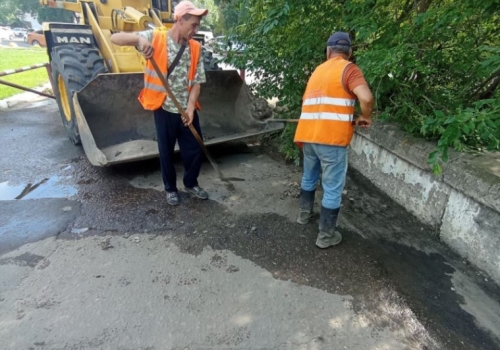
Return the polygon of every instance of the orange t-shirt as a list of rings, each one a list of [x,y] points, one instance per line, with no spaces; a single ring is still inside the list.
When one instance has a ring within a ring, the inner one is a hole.
[[[368,85],[360,68],[355,64],[351,62],[346,68],[343,74],[343,78],[342,84],[343,82],[344,89],[350,93],[357,87],[361,85]]]

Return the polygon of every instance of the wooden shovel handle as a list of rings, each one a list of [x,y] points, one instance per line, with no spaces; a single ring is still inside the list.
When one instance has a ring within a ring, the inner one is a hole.
[[[181,115],[184,122],[188,122],[189,117],[184,109],[180,104],[170,88],[168,83],[166,79],[153,57],[151,57],[150,60],[152,64],[168,95],[168,96],[172,101]],[[209,160],[212,166],[221,180],[224,179],[216,163],[211,156],[202,139],[199,134],[191,123],[188,126],[193,135],[201,147],[203,151]]]

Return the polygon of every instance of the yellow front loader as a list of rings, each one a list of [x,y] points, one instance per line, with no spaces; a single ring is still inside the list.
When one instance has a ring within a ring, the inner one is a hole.
[[[143,86],[143,68],[145,63],[141,54],[134,48],[113,45],[110,40],[111,34],[118,31],[139,31],[161,26],[172,27],[172,0],[80,0],[70,1],[40,0],[42,5],[74,11],[76,23],[47,23],[44,29],[52,73],[51,80],[66,133],[75,144],[81,143],[89,160],[93,165],[102,166],[157,157],[158,153],[154,122],[151,112],[143,110],[137,98]],[[279,130],[283,125],[260,123],[253,118],[250,108],[255,98],[236,70],[221,70],[213,60],[210,52],[203,50],[207,82],[202,85],[199,101],[201,105],[200,119],[206,145],[213,144]]]

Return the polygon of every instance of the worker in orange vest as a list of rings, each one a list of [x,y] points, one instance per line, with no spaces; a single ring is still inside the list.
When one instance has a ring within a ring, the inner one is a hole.
[[[316,68],[309,80],[303,98],[302,110],[295,136],[294,141],[302,147],[304,167],[299,204],[300,209],[297,223],[307,225],[312,215],[316,186],[322,170],[321,182],[324,190],[320,214],[319,233],[315,244],[320,248],[325,248],[339,244],[342,239],[341,234],[336,230],[336,226],[341,204],[341,198],[345,182],[348,161],[347,156],[347,149],[352,139],[355,125],[364,128],[370,127],[372,123],[371,115],[374,103],[373,96],[361,70],[353,63],[348,60],[352,54],[351,41],[348,34],[343,32],[336,32],[327,40],[327,60]],[[361,115],[354,119],[355,105],[357,99],[360,103]]]
[[[163,28],[133,33],[116,33],[111,36],[111,42],[117,45],[128,46],[134,46],[141,50],[146,59],[154,58],[164,75],[168,77],[169,86],[180,104],[184,107],[189,120],[184,120],[172,101],[168,96],[150,61],[147,61],[144,76],[144,87],[139,96],[139,100],[144,109],[153,111],[154,115],[162,176],[168,204],[177,206],[180,202],[176,181],[176,173],[173,162],[175,143],[178,142],[185,170],[183,180],[186,191],[200,199],[208,199],[208,193],[200,187],[197,180],[200,172],[202,156],[202,149],[187,126],[192,124],[200,136],[202,135],[197,110],[199,110],[198,98],[200,93],[200,84],[206,82],[200,43],[192,39],[198,30],[203,16],[207,15],[208,10],[196,8],[191,1],[181,1],[176,6],[174,12],[174,24],[171,29],[167,31]]]

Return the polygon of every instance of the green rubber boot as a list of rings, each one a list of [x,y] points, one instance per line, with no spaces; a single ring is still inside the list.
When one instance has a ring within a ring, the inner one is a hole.
[[[313,209],[315,196],[315,191],[306,191],[301,189],[300,193],[299,206],[300,212],[299,210],[299,215],[296,222],[303,225],[307,224],[312,216]]]
[[[327,209],[322,206],[321,208],[319,228],[319,232],[316,243],[316,246],[323,249],[332,246],[338,245],[342,240],[342,236],[339,232],[335,231],[339,212],[341,208],[333,209]]]

